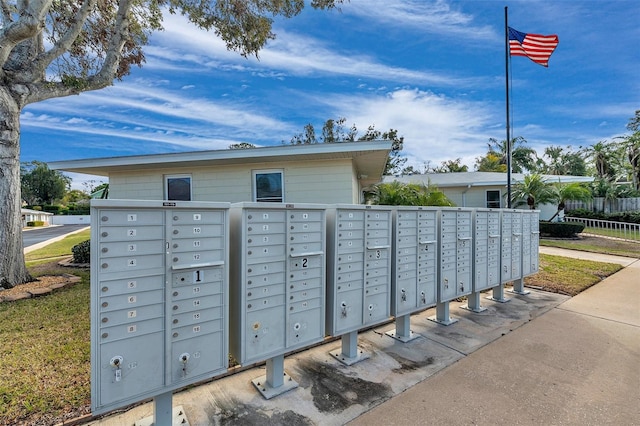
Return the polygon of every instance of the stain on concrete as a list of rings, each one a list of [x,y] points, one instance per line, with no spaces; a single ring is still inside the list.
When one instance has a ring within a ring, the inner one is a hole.
[[[310,391],[312,395],[314,404],[320,412],[328,413],[340,413],[352,405],[357,404],[367,407],[383,401],[391,397],[393,393],[389,385],[367,381],[357,377],[353,377],[343,373],[339,368],[333,365],[310,360],[299,363],[299,367],[302,376],[298,381],[302,387],[311,387]]]
[[[265,410],[241,403],[235,400],[230,403],[226,404],[219,402],[215,413],[209,413],[209,424],[213,425],[230,426],[250,425],[273,426],[285,425],[290,426],[310,426],[315,424],[310,419],[296,412],[289,410],[283,412],[270,410]]]
[[[419,361],[412,360],[401,356],[401,355],[392,352],[388,352],[388,355],[392,357],[394,360],[400,364],[400,367],[393,369],[393,372],[402,374],[408,372],[414,371],[424,367],[435,363],[435,357],[429,357],[423,360]]]

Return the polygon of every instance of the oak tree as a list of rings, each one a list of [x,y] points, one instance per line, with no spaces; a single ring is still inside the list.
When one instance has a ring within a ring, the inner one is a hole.
[[[162,29],[162,17],[167,13],[184,15],[194,26],[210,31],[225,42],[228,49],[233,50],[246,57],[257,54],[267,41],[274,38],[272,24],[275,16],[292,17],[300,13],[306,4],[304,0],[30,0],[0,0],[2,8],[0,26],[0,201],[0,286],[9,287],[32,280],[25,266],[21,238],[20,149],[20,113],[27,105],[49,99],[79,94],[86,91],[99,90],[128,75],[132,66],[141,66],[145,61],[144,48],[151,33]],[[310,6],[321,9],[333,9],[344,0],[312,0]]]

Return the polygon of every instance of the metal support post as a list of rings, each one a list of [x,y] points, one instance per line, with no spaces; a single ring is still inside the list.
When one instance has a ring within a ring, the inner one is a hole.
[[[436,316],[429,317],[429,320],[436,322],[442,325],[450,325],[458,322],[458,319],[451,319],[449,312],[449,301],[445,302],[440,302],[436,304]]]
[[[511,300],[504,297],[504,285],[502,282],[501,284],[493,288],[492,292],[492,296],[488,296],[487,299],[502,303],[505,303]]]
[[[466,307],[464,304],[461,308],[466,309],[476,313],[479,313],[487,310],[487,308],[482,307],[480,301],[480,292],[472,292],[468,297]]]
[[[418,337],[418,334],[414,333],[410,330],[410,314],[405,315],[396,317],[395,323],[396,327],[395,330],[393,330],[386,332],[387,335],[397,340],[401,341],[405,343],[410,341]]]
[[[173,426],[172,392],[167,392],[156,396],[153,400],[154,405],[153,420],[153,426]]]
[[[265,399],[270,399],[281,394],[298,387],[298,383],[293,380],[284,370],[284,354],[282,354],[271,358],[266,361],[266,374],[262,376],[252,380],[252,382]]]
[[[368,358],[370,356],[357,348],[358,330],[342,335],[341,340],[341,349],[330,352],[336,359],[346,365],[351,365]]]
[[[513,288],[510,292],[521,295],[525,295],[530,294],[530,291],[524,289],[524,278],[520,278],[520,279],[514,282]]]

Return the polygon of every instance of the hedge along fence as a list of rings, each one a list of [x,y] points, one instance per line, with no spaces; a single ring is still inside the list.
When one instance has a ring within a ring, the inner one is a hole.
[[[45,222],[43,221],[29,221],[27,222],[26,223],[27,227],[37,227],[44,226]]]
[[[568,238],[573,237],[580,233],[585,229],[585,225],[581,223],[553,222],[540,221],[539,228],[541,236],[544,236],[556,238]]]

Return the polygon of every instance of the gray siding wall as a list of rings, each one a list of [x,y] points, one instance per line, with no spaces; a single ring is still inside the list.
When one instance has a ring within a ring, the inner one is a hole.
[[[197,167],[189,169],[181,168],[171,168],[152,170],[112,173],[109,178],[110,190],[110,199],[121,199],[157,200],[164,198],[164,176],[171,175],[189,174],[192,178],[192,198],[196,201],[218,201],[233,202],[252,201],[252,170],[284,170],[285,203],[360,203],[360,191],[351,160],[332,160],[330,161],[313,161],[301,163],[290,162],[274,163],[259,163],[236,166]]]

